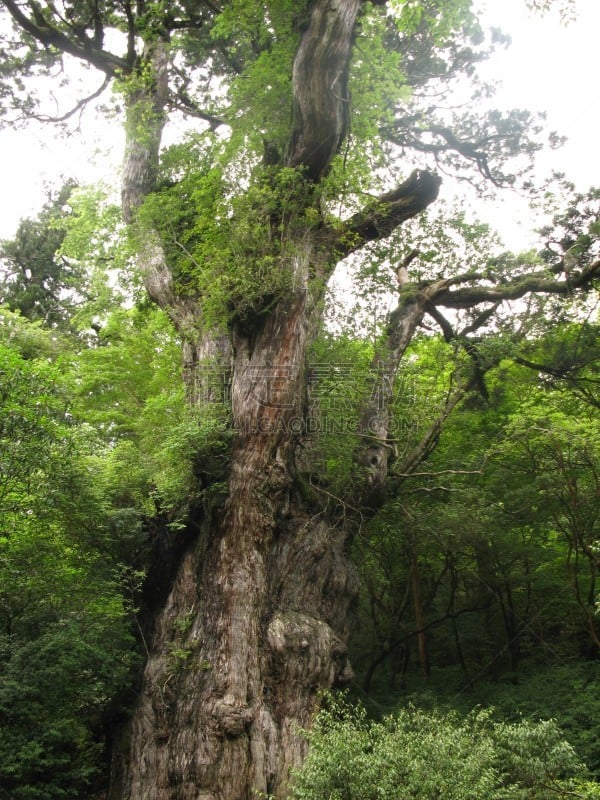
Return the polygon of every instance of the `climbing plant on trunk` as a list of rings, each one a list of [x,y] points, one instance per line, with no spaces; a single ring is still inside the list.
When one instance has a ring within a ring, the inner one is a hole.
[[[61,58],[75,58],[95,68],[120,92],[127,141],[122,172],[122,209],[148,296],[168,314],[180,338],[188,403],[199,410],[216,404],[226,409],[232,434],[227,464],[220,475],[205,468],[211,454],[198,453],[197,475],[205,500],[192,518],[161,608],[157,609],[143,680],[130,725],[117,742],[110,797],[134,800],[249,798],[256,792],[284,796],[290,769],[301,761],[307,745],[298,730],[310,725],[319,690],[346,684],[352,675],[346,652],[357,583],[347,551],[355,529],[385,498],[394,448],[389,425],[394,381],[402,356],[426,313],[447,333],[449,325],[438,308],[481,309],[460,334],[464,339],[483,326],[500,303],[534,291],[569,294],[588,287],[600,270],[590,239],[565,277],[564,253],[557,253],[550,264],[513,263],[511,273],[497,286],[486,274],[469,269],[418,281],[410,269],[419,254],[397,258],[397,301],[375,350],[370,383],[356,408],[352,470],[341,495],[332,493],[310,458],[317,437],[309,421],[311,374],[307,358],[321,326],[328,280],[344,257],[381,254],[397,229],[435,202],[441,181],[435,167],[469,171],[474,181],[497,186],[518,183],[511,159],[539,148],[538,122],[526,112],[450,115],[435,111],[429,95],[446,93],[459,73],[471,74],[486,49],[468,0],[426,0],[416,3],[352,0],[242,0],[169,3],[121,0],[48,4],[3,0],[1,6],[23,46],[5,57],[0,70],[14,113],[36,113],[33,96],[10,82],[15,75],[47,70]],[[161,154],[162,135],[172,113],[196,120],[196,131],[186,142]]]

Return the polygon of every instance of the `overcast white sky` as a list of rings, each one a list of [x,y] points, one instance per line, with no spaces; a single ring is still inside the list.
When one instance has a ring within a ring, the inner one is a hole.
[[[486,68],[486,77],[503,81],[497,97],[497,107],[522,107],[547,112],[549,126],[568,136],[569,141],[563,149],[543,155],[539,160],[541,175],[554,170],[564,170],[583,190],[600,183],[600,159],[598,155],[598,132],[600,128],[600,85],[597,66],[597,39],[600,32],[600,0],[578,0],[578,20],[567,27],[561,26],[557,15],[533,16],[526,11],[524,0],[479,0],[486,9],[486,21],[510,34],[513,42],[509,50],[498,54]],[[59,186],[63,178],[72,177],[84,182],[92,182],[101,178],[116,183],[122,148],[122,134],[117,125],[100,126],[87,115],[82,132],[66,140],[56,139],[52,127],[34,123],[20,131],[0,130],[0,238],[11,237],[20,218],[37,214],[44,200],[44,186]],[[525,210],[509,195],[502,204],[488,212],[491,221],[496,222],[515,247],[526,241],[529,224]]]
[[[497,95],[498,107],[520,107],[547,112],[548,127],[567,137],[567,143],[561,148],[540,153],[537,157],[537,175],[548,176],[553,171],[562,171],[583,191],[600,184],[600,158],[598,152],[598,132],[600,128],[600,74],[597,67],[598,37],[600,30],[600,0],[577,0],[577,21],[565,27],[556,12],[542,17],[526,12],[523,0],[481,0],[490,22],[511,34],[512,46],[499,54],[485,67],[490,77],[497,77],[503,84]],[[498,227],[512,248],[524,246],[531,241],[532,220],[526,206],[508,191],[497,205],[498,213],[487,211],[486,218]]]
[[[570,139],[562,151],[550,153],[540,160],[546,169],[567,167],[574,180],[587,186],[600,183],[600,159],[597,152],[600,115],[600,75],[597,64],[598,38],[600,31],[600,0],[577,0],[578,17],[576,22],[566,27],[561,25],[556,13],[541,17],[525,13],[523,0],[482,0],[488,11],[488,18],[510,33],[513,45],[506,52],[498,55],[489,69],[502,80],[503,87],[498,94],[498,100],[507,106],[514,105],[547,112],[549,125]]]

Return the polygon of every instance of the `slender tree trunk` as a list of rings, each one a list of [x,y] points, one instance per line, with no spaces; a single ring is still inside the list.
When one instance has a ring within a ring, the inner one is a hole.
[[[454,642],[455,642],[456,653],[465,681],[465,686],[471,683],[460,638],[460,634],[457,622],[456,607],[456,596],[459,586],[457,567],[452,556],[448,554],[447,557],[450,570],[451,590],[451,595],[448,609],[451,616]]]
[[[393,690],[397,688],[404,689],[410,663],[411,649],[410,641],[406,641],[404,644],[397,648],[393,655],[391,670],[392,674],[391,681],[391,687]],[[399,674],[401,677],[401,682],[399,688],[396,682]]]
[[[480,645],[480,657],[486,661],[492,677],[495,681],[499,675],[498,652],[498,635],[494,611],[494,602],[497,598],[497,585],[491,549],[489,542],[482,540],[476,540],[473,545],[477,574],[479,583],[476,591],[473,605],[482,608],[484,615],[483,626],[486,634]]]
[[[362,685],[363,691],[367,694],[370,692],[372,680],[376,670],[384,661],[390,657],[391,653],[389,649],[385,648],[380,650],[379,653],[371,658],[367,669],[364,676]]]
[[[516,674],[520,657],[520,645],[518,631],[518,623],[515,612],[512,595],[512,590],[508,581],[505,581],[504,588],[500,584],[497,588],[497,595],[503,619],[506,636],[506,645],[509,655],[511,672]],[[503,588],[506,596],[506,603],[503,594]]]
[[[427,648],[427,639],[425,629],[425,619],[422,598],[420,575],[417,555],[413,553],[411,560],[411,584],[416,625],[417,629],[417,639],[420,664],[424,675],[430,677],[430,667]]]

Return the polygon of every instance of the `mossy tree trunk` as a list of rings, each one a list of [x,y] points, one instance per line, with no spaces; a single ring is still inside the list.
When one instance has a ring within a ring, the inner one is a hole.
[[[152,650],[132,724],[128,784],[114,795],[135,798],[247,798],[256,790],[282,795],[290,767],[299,763],[306,747],[298,730],[310,724],[318,689],[345,684],[351,675],[345,651],[356,584],[346,549],[347,532],[332,525],[305,502],[295,486],[295,420],[301,418],[304,351],[306,344],[305,293],[300,293],[279,307],[267,320],[251,345],[246,338],[235,341],[232,377],[232,411],[237,432],[232,450],[227,499],[222,509],[207,523],[184,555],[168,601],[157,620]],[[257,370],[265,374],[264,364],[270,364],[267,379],[256,381]]]
[[[295,229],[287,231],[282,249],[292,254],[292,287],[271,310],[251,322],[233,324],[230,339],[203,330],[200,304],[178,295],[158,236],[146,229],[139,237],[139,259],[149,293],[170,315],[184,342],[184,370],[190,403],[204,401],[202,369],[206,359],[218,354],[230,388],[233,435],[225,502],[200,524],[198,533],[184,553],[164,608],[158,613],[143,683],[111,790],[111,797],[135,800],[250,798],[257,791],[283,796],[291,767],[300,763],[306,747],[300,731],[311,723],[318,691],[347,683],[351,675],[345,649],[357,587],[347,548],[348,532],[302,496],[296,479],[295,452],[302,431],[306,397],[305,362],[320,298],[310,282],[316,271],[331,269],[334,238],[328,233]],[[359,2],[317,2],[296,61],[294,127],[284,166],[303,168],[313,184],[325,173],[347,130],[347,72],[353,26]],[[123,188],[125,215],[135,228],[135,213],[147,193],[143,176],[150,175],[159,140],[132,124],[126,159],[124,178],[137,181]],[[133,113],[160,117],[159,73],[143,99],[138,92]],[[160,71],[157,46],[148,62]],[[311,69],[318,80],[306,80]]]
[[[217,357],[230,387],[231,421],[235,433],[230,456],[226,500],[199,527],[199,532],[184,554],[164,608],[158,613],[141,692],[115,775],[110,797],[134,800],[243,800],[258,791],[284,796],[291,767],[299,765],[306,747],[301,731],[310,724],[320,690],[346,684],[352,675],[345,651],[358,587],[347,547],[352,530],[302,491],[296,468],[296,450],[301,444],[306,408],[306,351],[316,330],[326,282],[341,254],[341,234],[323,224],[304,227],[292,219],[281,239],[282,269],[292,270],[290,288],[274,306],[250,322],[233,323],[229,339],[202,328],[201,302],[178,294],[158,235],[146,228],[136,233],[136,212],[150,189],[160,141],[164,56],[159,42],[148,50],[146,74],[155,75],[132,99],[123,188],[124,213],[138,239],[139,262],[150,296],[169,313],[184,342],[184,373],[190,403],[204,402],[207,395],[202,370],[208,359]],[[308,185],[316,188],[348,133],[348,67],[359,0],[321,0],[315,2],[293,66],[293,124],[281,167],[299,169]],[[375,237],[378,218],[384,229],[413,216],[435,198],[439,182],[424,173],[416,174],[370,213],[351,220],[353,249]],[[425,308],[425,294],[416,303],[404,302],[394,329],[390,370],[394,371]],[[374,477],[365,470],[365,496]],[[384,470],[378,465],[378,482],[385,480]]]

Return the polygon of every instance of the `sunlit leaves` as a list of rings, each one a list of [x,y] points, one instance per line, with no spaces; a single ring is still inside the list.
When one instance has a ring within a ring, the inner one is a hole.
[[[577,4],[576,0],[527,0],[527,4],[534,12],[545,13],[549,11],[558,10],[562,21],[568,23],[576,18],[577,12]]]
[[[56,468],[61,464],[66,450],[66,403],[52,387],[58,376],[55,370],[47,364],[36,365],[27,362],[7,347],[0,345],[0,510],[2,514],[1,528],[4,535],[8,535],[20,516],[38,510],[39,503],[45,504],[48,499],[48,493],[54,490]],[[45,496],[40,490],[42,486],[45,490]]]
[[[230,84],[229,95],[232,104],[230,121],[234,137],[242,147],[250,145],[256,155],[261,154],[263,138],[283,148],[288,129],[291,105],[291,84],[292,66],[299,39],[299,24],[300,10],[294,0],[272,0],[265,4],[258,4],[249,0],[237,0],[227,5],[218,17],[211,34],[215,41],[225,43],[233,61],[240,65],[240,75],[233,78]]]
[[[165,174],[177,174],[188,160],[191,152],[199,152],[199,168],[187,170],[180,180],[149,196],[140,211],[140,237],[151,227],[160,234],[178,290],[199,299],[203,312],[201,325],[222,329],[229,321],[264,313],[291,284],[296,247],[290,231],[300,226],[318,224],[319,216],[312,200],[313,191],[300,170],[271,167],[253,169],[249,176],[234,169],[228,174],[219,165],[221,157],[218,147],[205,149],[193,142],[167,153]],[[316,221],[308,212],[315,211]],[[251,185],[245,185],[250,176]]]
[[[400,31],[408,36],[421,32],[426,32],[437,46],[443,44],[448,38],[473,22],[473,15],[470,2],[466,0],[429,0],[423,2],[419,0],[391,0],[390,5]]]
[[[564,272],[581,270],[600,256],[600,189],[591,188],[587,193],[576,192],[573,185],[560,174],[554,176],[547,186],[545,196],[539,203],[547,213],[552,214],[551,223],[544,226],[539,232],[544,245],[541,255],[548,264],[554,265],[564,259]]]

